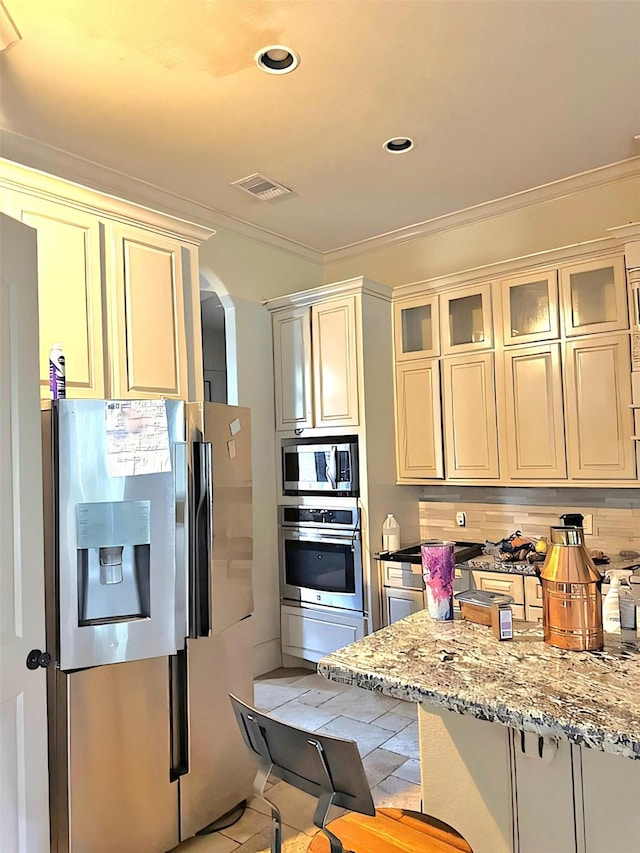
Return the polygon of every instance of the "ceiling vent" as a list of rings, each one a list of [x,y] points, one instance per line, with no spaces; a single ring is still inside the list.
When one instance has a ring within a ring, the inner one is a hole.
[[[260,174],[256,173],[238,181],[232,182],[232,185],[241,189],[262,200],[270,200],[278,196],[291,193],[292,191],[286,187]]]

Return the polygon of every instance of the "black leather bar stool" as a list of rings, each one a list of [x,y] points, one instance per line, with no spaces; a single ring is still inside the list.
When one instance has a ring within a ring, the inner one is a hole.
[[[272,718],[231,695],[232,705],[245,743],[257,759],[259,767],[254,783],[254,791],[271,809],[273,833],[271,847],[272,853],[282,853],[281,815],[278,808],[265,797],[266,784],[271,774],[317,798],[318,802],[314,816],[314,825],[321,829],[325,836],[318,835],[310,844],[309,853],[407,853],[472,853],[470,846],[452,827],[426,815],[397,809],[383,809],[376,811],[356,742],[304,730]],[[348,810],[349,814],[328,823],[328,816],[332,805]],[[346,851],[337,832],[355,851]]]

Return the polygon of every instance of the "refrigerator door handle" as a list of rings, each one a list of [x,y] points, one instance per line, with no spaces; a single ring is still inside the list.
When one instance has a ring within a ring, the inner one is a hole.
[[[175,644],[176,650],[184,648],[189,628],[189,598],[188,594],[189,574],[189,508],[188,465],[188,444],[184,442],[175,442],[173,446],[174,462],[175,496],[175,509],[176,529],[175,533],[176,549],[176,583],[175,615],[176,631]]]
[[[205,637],[211,635],[211,591],[210,574],[211,570],[213,501],[211,452],[211,442],[193,442],[193,484],[194,490],[192,512],[193,523],[192,532],[191,591],[190,638]]]
[[[170,779],[173,782],[190,771],[189,754],[189,736],[188,713],[189,702],[188,687],[188,664],[187,651],[184,649],[169,657],[170,724],[170,742],[171,756]]]

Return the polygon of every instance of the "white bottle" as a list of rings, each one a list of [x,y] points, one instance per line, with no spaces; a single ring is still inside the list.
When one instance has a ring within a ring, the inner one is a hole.
[[[610,587],[603,601],[603,631],[610,634],[620,634],[621,630],[620,617],[620,578],[615,572],[605,573],[610,579]]]
[[[49,377],[51,396],[54,400],[66,397],[66,384],[65,357],[60,343],[56,343],[52,347],[49,354]]]
[[[392,514],[388,514],[383,524],[382,530],[383,550],[386,551],[392,551],[400,549],[400,526]]]

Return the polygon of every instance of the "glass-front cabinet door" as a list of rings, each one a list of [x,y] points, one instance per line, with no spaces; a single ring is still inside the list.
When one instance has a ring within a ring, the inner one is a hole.
[[[561,300],[565,335],[569,337],[586,334],[605,333],[629,328],[624,260],[620,257],[599,260],[561,268],[560,273]]]
[[[442,354],[454,354],[492,348],[493,342],[491,307],[491,284],[485,284],[451,291],[440,296]]]
[[[504,345],[532,343],[557,338],[559,334],[558,325],[558,307],[557,276],[555,271],[545,272],[504,280],[500,283],[503,335]]]
[[[400,362],[435,356],[439,355],[439,339],[438,298],[435,293],[428,296],[413,297],[395,302],[394,307],[394,333],[396,361]]]

